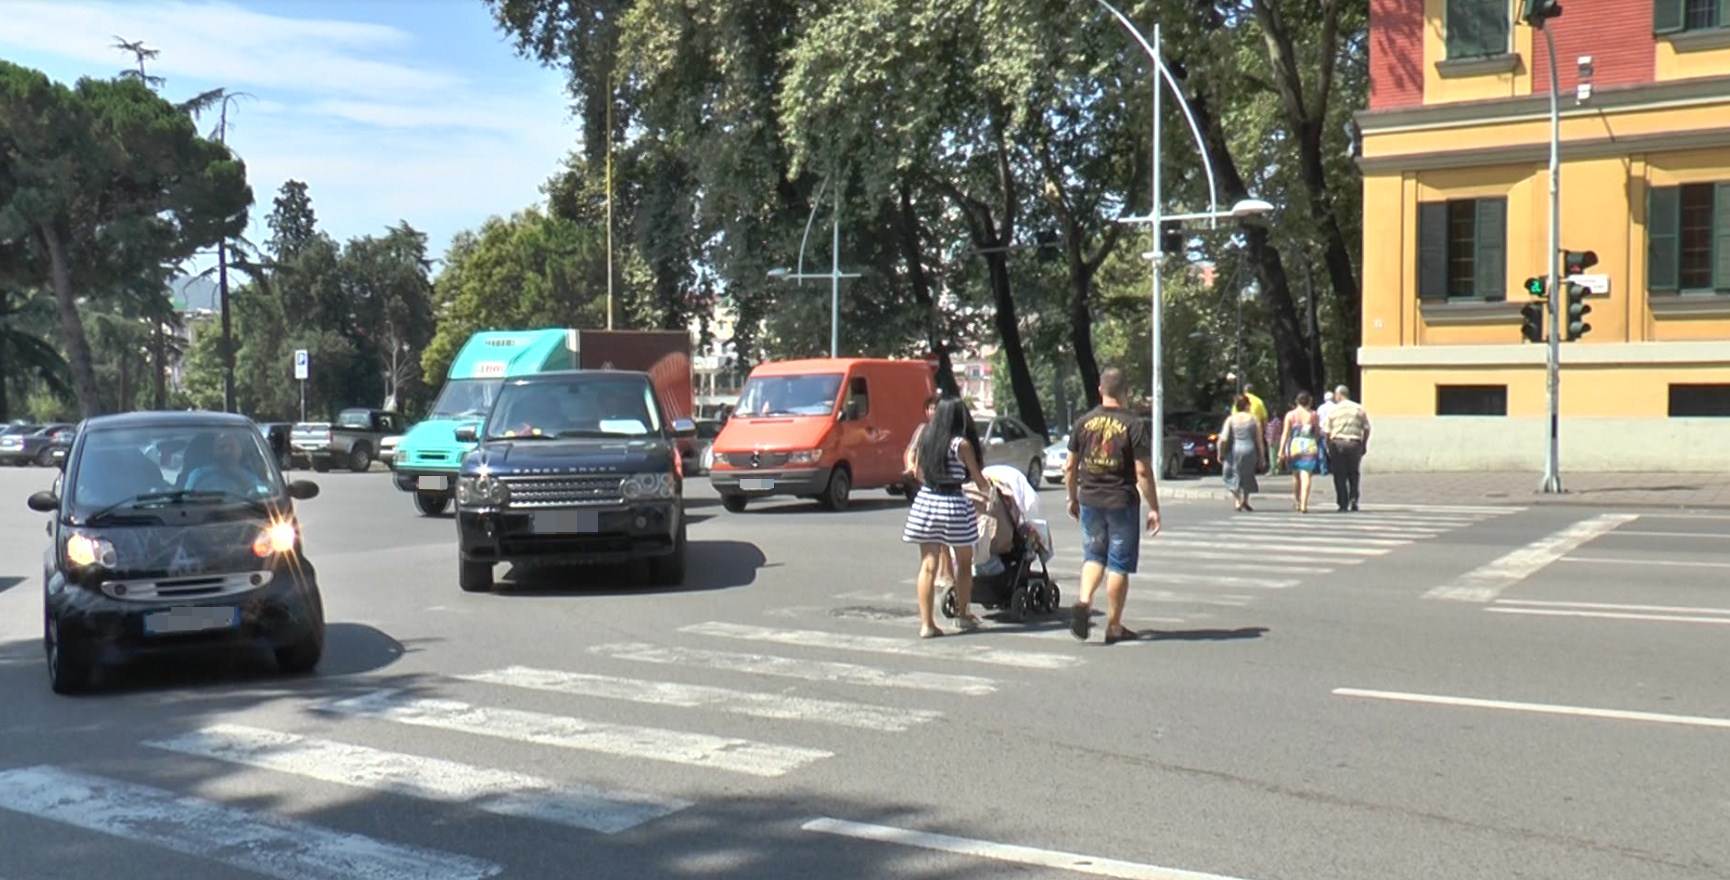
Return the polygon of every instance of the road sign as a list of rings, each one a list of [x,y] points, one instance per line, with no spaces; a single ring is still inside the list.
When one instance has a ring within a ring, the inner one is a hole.
[[[1600,295],[1608,294],[1610,290],[1610,277],[1606,274],[1576,274],[1567,277],[1565,281],[1584,287],[1593,294]]]
[[[294,352],[294,379],[304,381],[309,378],[309,354],[307,350],[301,349]]]

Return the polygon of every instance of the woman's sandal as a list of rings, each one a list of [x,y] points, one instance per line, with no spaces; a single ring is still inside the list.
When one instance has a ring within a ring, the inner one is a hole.
[[[943,631],[934,626],[920,629],[919,638],[924,639],[938,638],[946,634]]]
[[[956,622],[958,629],[965,632],[977,631],[982,623],[977,616],[969,614],[957,618]]]

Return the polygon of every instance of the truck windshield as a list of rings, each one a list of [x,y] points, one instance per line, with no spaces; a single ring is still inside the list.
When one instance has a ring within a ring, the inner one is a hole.
[[[521,382],[503,387],[487,424],[486,436],[490,439],[517,438],[638,437],[660,432],[662,426],[650,383],[639,375],[594,375],[555,381]]]
[[[452,379],[447,382],[433,406],[428,418],[451,420],[469,418],[483,418],[490,411],[504,380],[500,379]]]
[[[811,375],[767,376],[750,378],[743,391],[735,415],[749,417],[786,416],[817,416],[826,415],[833,411],[842,380],[840,374],[815,374]]]

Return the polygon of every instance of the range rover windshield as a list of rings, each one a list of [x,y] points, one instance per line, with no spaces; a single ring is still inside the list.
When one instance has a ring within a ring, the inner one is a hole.
[[[138,427],[88,431],[74,471],[70,500],[72,516],[85,521],[114,516],[147,514],[167,508],[206,508],[214,510],[252,510],[283,492],[280,477],[271,465],[259,431],[237,426]]]
[[[491,409],[504,380],[500,379],[452,379],[446,383],[428,415],[428,419],[456,420],[484,418]]]
[[[833,411],[842,380],[841,374],[812,374],[808,375],[764,376],[751,378],[745,386],[734,414],[747,417],[795,416],[824,416]]]
[[[597,374],[550,381],[533,381],[508,384],[502,388],[486,426],[487,439],[633,438],[659,433],[662,426],[650,383],[640,376]]]

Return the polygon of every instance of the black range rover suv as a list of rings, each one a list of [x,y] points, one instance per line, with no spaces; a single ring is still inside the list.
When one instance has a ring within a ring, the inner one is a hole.
[[[324,638],[324,616],[314,568],[304,556],[292,499],[314,498],[319,488],[310,482],[286,482],[255,424],[243,417],[217,413],[147,412],[92,418],[82,424],[54,489],[29,496],[30,509],[53,515],[45,560],[44,642],[51,687],[61,694],[86,689],[98,668],[139,656],[214,644],[261,645],[272,650],[283,671],[304,673],[320,662]]]
[[[483,426],[457,428],[457,439],[480,445],[462,461],[456,489],[460,587],[467,592],[491,590],[496,563],[612,563],[645,560],[652,583],[677,584],[685,579],[686,527],[675,440],[696,432],[690,420],[669,421],[647,374],[621,371],[562,371],[511,379],[502,387]]]

